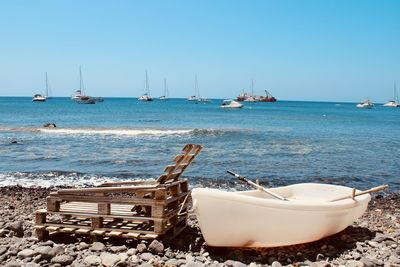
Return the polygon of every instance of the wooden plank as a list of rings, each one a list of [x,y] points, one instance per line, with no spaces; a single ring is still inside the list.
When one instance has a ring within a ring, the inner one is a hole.
[[[131,238],[135,239],[139,237],[141,235],[138,233],[128,233],[121,235],[126,238]]]
[[[140,238],[147,239],[155,239],[159,237],[159,235],[157,234],[144,234],[146,235],[141,235]]]
[[[46,228],[46,226],[42,225],[35,225],[35,229],[42,230]]]
[[[112,204],[115,203],[122,204],[143,205],[143,206],[150,205],[166,205],[176,199],[176,197],[170,197],[164,200],[160,200],[140,198],[130,197],[131,198],[125,197],[112,197],[112,198],[104,196],[105,197],[87,196],[79,196],[79,197],[75,195],[63,195],[63,199],[69,201],[85,202],[96,203],[108,203]],[[186,196],[187,192],[182,192],[178,197]]]
[[[78,229],[74,232],[77,234],[89,234],[91,231],[87,229]]]
[[[119,197],[95,196],[71,195],[64,194],[63,197],[62,195],[63,200],[70,201],[86,202],[97,203],[109,203],[130,204],[143,205],[162,204],[166,204],[169,202],[166,200],[158,200],[141,198],[133,197]]]
[[[77,194],[98,193],[108,193],[115,192],[113,193],[122,192],[133,192],[139,190],[152,191],[156,189],[158,184],[156,182],[155,184],[151,184],[142,186],[137,186],[105,187],[96,187],[88,188],[66,189],[62,189],[58,190],[58,196],[60,196],[66,194],[70,195],[71,194]]]
[[[107,233],[106,232],[106,236],[118,237],[122,236],[123,233],[118,231],[112,231]]]
[[[41,211],[37,211],[35,214],[35,219],[36,225],[43,225],[46,221],[46,215],[47,215],[45,211],[44,213],[42,209]]]
[[[66,233],[72,233],[77,229],[75,228],[63,227],[65,228],[61,228],[57,231],[61,232]]]
[[[46,198],[47,206],[47,210],[50,211],[59,211],[60,207],[60,201],[56,199],[49,197]]]
[[[104,235],[105,231],[101,230],[93,230],[92,232],[91,230],[91,234],[96,235]]]
[[[127,229],[125,230],[124,228],[124,232],[128,232],[139,233],[144,234],[153,233],[155,232],[147,230],[131,229],[132,230]],[[106,227],[99,229],[97,229],[90,232],[92,233],[96,231],[104,232],[107,231],[115,231],[115,229]],[[46,223],[47,226],[58,226],[62,227],[66,225],[55,223]],[[91,227],[89,226],[84,226],[81,225],[77,226],[77,229],[86,229],[91,230]]]
[[[115,186],[130,185],[140,185],[140,186],[144,185],[155,184],[156,182],[156,180],[133,180],[131,181],[127,181],[111,182],[107,182],[100,185],[98,186],[103,187]]]
[[[51,232],[56,231],[60,229],[60,227],[48,226],[47,226],[46,229],[48,231],[53,231]]]

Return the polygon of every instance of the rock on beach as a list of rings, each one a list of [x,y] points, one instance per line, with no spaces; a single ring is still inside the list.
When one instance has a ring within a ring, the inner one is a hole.
[[[59,267],[66,266],[120,266],[222,266],[278,267],[285,266],[289,267],[308,266],[316,267],[341,266],[400,266],[400,193],[391,193],[379,198],[373,197],[366,213],[351,226],[336,235],[311,243],[285,247],[262,249],[244,249],[214,248],[206,246],[199,229],[197,220],[193,214],[189,214],[188,228],[170,243],[163,242],[159,240],[137,242],[133,240],[117,239],[107,239],[94,242],[83,236],[72,236],[68,235],[56,236],[51,240],[43,242],[38,241],[32,234],[34,230],[34,211],[46,207],[46,196],[54,189],[38,188],[26,188],[18,186],[0,187],[0,206],[5,207],[0,213],[0,266],[26,266],[30,267],[45,266]]]

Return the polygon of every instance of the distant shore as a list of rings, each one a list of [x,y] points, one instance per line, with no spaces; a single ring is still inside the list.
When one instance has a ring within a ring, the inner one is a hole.
[[[3,208],[0,212],[0,266],[87,266],[91,265],[122,266],[229,266],[322,266],[400,266],[400,194],[393,192],[382,195],[376,195],[372,198],[367,211],[362,218],[343,231],[335,235],[313,243],[284,247],[264,249],[242,249],[212,248],[206,246],[197,225],[197,220],[193,214],[189,215],[188,228],[170,244],[163,244],[157,241],[150,243],[139,243],[122,239],[111,240],[113,242],[94,243],[83,237],[73,237],[66,236],[54,237],[52,241],[38,242],[33,235],[34,229],[34,211],[45,207],[46,196],[56,188],[26,188],[18,186],[0,187],[0,204]]]

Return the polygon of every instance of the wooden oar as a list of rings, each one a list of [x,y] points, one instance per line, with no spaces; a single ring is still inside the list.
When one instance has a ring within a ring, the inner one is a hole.
[[[381,191],[389,187],[388,185],[381,185],[367,190],[356,193],[356,189],[354,188],[353,187],[352,194],[347,196],[342,197],[332,200],[329,201],[331,202],[337,201],[341,200],[348,199],[350,198],[353,199],[358,196],[370,193]]]
[[[289,200],[269,190],[264,187],[257,184],[245,178],[245,177],[228,170],[227,172],[232,175],[239,179],[240,181],[245,182],[266,193],[276,198],[277,199],[285,201],[287,201]]]

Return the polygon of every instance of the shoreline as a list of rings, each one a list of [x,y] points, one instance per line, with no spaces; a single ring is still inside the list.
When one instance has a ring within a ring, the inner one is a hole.
[[[184,232],[169,244],[163,244],[159,242],[138,242],[133,240],[119,239],[111,239],[93,243],[88,237],[55,236],[52,241],[38,242],[33,235],[35,211],[46,206],[46,196],[58,188],[27,188],[19,186],[0,187],[0,206],[4,208],[0,212],[0,266],[87,266],[91,265],[110,266],[240,266],[329,266],[400,266],[400,193],[392,192],[372,195],[372,199],[365,214],[351,226],[339,233],[327,238],[310,243],[284,247],[251,249],[227,248],[213,248],[205,245],[194,214],[189,214],[188,227]]]

